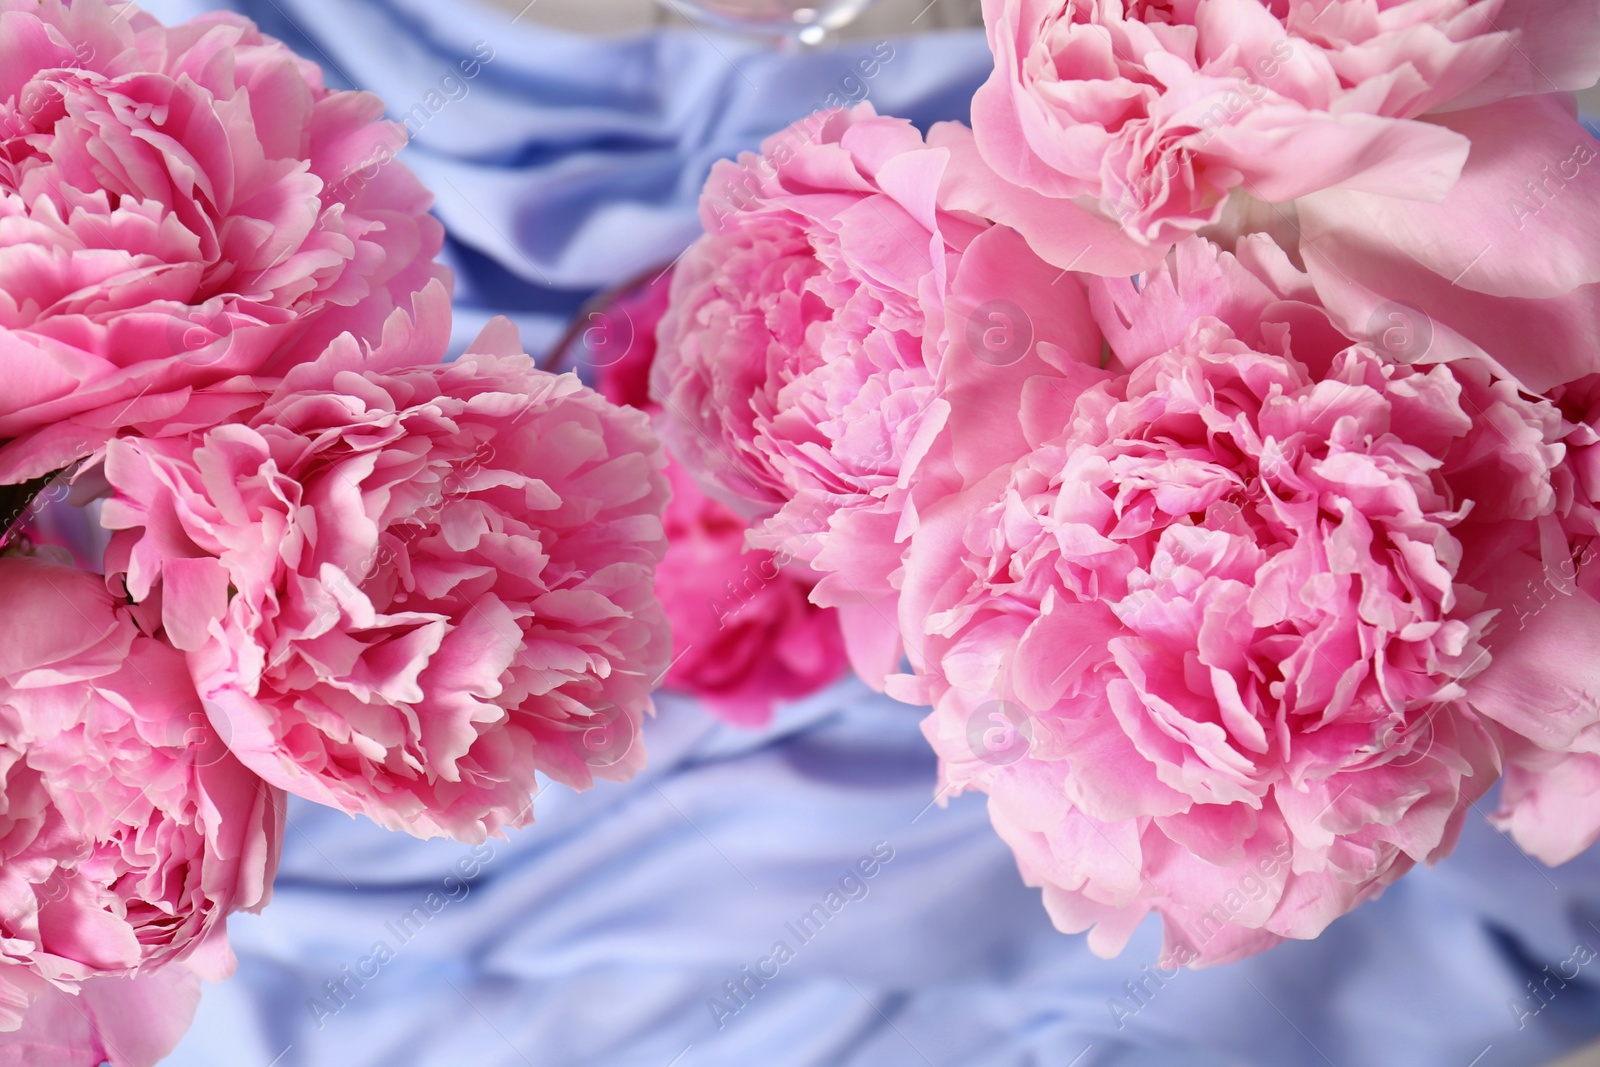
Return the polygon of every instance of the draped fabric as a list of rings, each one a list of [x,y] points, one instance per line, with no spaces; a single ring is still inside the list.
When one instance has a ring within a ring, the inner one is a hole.
[[[919,713],[847,681],[785,710],[759,734],[722,727],[686,699],[665,695],[646,732],[651,768],[635,782],[578,795],[552,785],[536,799],[537,825],[482,847],[416,841],[311,805],[294,804],[276,896],[264,916],[236,916],[229,927],[241,964],[233,981],[207,989],[195,1028],[169,1062],[180,1067],[546,1067],[808,1067],[812,1065],[1041,1067],[1534,1066],[1600,1034],[1600,855],[1547,872],[1486,825],[1482,801],[1455,856],[1434,870],[1420,870],[1310,943],[1291,943],[1244,963],[1198,972],[1154,971],[1160,930],[1148,923],[1119,960],[1093,958],[1079,937],[1057,934],[988,823],[979,795],[934,804],[934,761],[918,730]],[[852,42],[837,51],[781,55],[732,38],[675,30],[604,39],[563,34],[460,0],[238,0],[232,5],[326,68],[330,83],[376,91],[414,135],[404,158],[436,193],[457,280],[457,350],[494,314],[510,314],[537,355],[594,292],[671,261],[698,231],[695,197],[709,167],[816,108],[863,98],[922,124],[960,117],[990,58],[979,32],[941,33]],[[169,21],[221,5],[200,0],[157,0],[145,6]]]

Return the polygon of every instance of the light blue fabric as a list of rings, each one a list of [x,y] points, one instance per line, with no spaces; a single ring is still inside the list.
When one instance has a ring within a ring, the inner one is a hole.
[[[997,1067],[1277,1067],[1331,1063],[1346,1067],[1465,1067],[1486,1050],[1479,1067],[1539,1064],[1600,1029],[1599,963],[1591,962],[1541,1010],[1524,985],[1600,940],[1600,868],[1594,857],[1545,873],[1475,818],[1457,855],[1436,870],[1417,872],[1314,942],[1288,944],[1243,964],[1153,981],[1144,970],[1160,939],[1151,922],[1118,961],[1094,959],[1079,939],[1054,933],[988,825],[980,797],[928,808],[934,770],[912,711],[848,682],[787,711],[765,734],[731,731],[669,696],[648,731],[652,764],[641,780],[576,796],[553,786],[537,799],[538,824],[494,848],[469,888],[452,877],[471,849],[443,842],[419,843],[322,809],[296,806],[276,898],[262,918],[237,917],[230,928],[242,962],[234,981],[207,989],[197,1026],[170,1062],[185,1067],[225,1064],[337,1067],[515,1067],[520,1064],[664,1067],[687,1048],[677,1067],[993,1065]],[[806,942],[794,927],[880,841],[894,856]],[[736,1013],[723,983],[743,981],[783,940],[795,956]],[[1144,981],[1143,1004],[1128,997],[1125,983]],[[328,981],[347,983],[335,1000]]]
[[[668,696],[647,731],[652,766],[638,781],[577,796],[553,786],[537,799],[538,824],[483,853],[444,842],[421,843],[321,809],[295,804],[275,899],[263,917],[236,917],[230,930],[242,963],[234,981],[208,989],[194,1030],[169,1062],[177,1067],[761,1067],[971,1065],[1002,1067],[1297,1067],[1532,1067],[1600,1033],[1600,962],[1536,1000],[1526,985],[1600,945],[1600,855],[1547,873],[1474,816],[1457,854],[1437,870],[1418,872],[1311,943],[1289,944],[1239,966],[1150,978],[1159,929],[1148,923],[1121,959],[1101,962],[1076,938],[1055,933],[988,824],[980,796],[931,807],[935,767],[910,710],[847,682],[784,711],[772,729],[756,734],[720,727],[688,702]],[[237,0],[235,6],[328,68],[330,80],[379,92],[418,132],[405,158],[437,193],[458,278],[458,349],[492,313],[511,313],[537,352],[591,292],[673,259],[697,230],[693,200],[709,166],[861,83],[851,82],[873,41],[832,53],[782,56],[686,30],[601,41],[554,33],[459,0]],[[960,117],[989,60],[980,34],[894,38],[894,55],[866,85],[881,110],[928,122]],[[435,115],[428,110],[430,88],[446,100],[479,41],[495,53]],[[834,915],[827,894],[876,847],[893,858],[846,887]],[[168,20],[214,6],[201,0],[159,0],[146,6]],[[790,928],[819,903],[831,918],[806,941]],[[772,971],[778,940],[795,954],[762,986],[742,969]],[[746,982],[747,1007],[727,995],[726,982]]]

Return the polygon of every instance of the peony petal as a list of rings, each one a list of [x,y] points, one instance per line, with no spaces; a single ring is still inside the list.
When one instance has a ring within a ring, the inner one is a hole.
[[[1471,139],[1472,149],[1459,181],[1441,203],[1428,204],[1347,190],[1320,192],[1300,202],[1299,211],[1306,240],[1317,245],[1323,235],[1342,230],[1356,230],[1361,241],[1381,244],[1408,255],[1449,284],[1496,297],[1551,298],[1600,281],[1600,260],[1592,253],[1600,239],[1600,146],[1571,114],[1570,103],[1550,96],[1522,98],[1442,117],[1439,122]]]

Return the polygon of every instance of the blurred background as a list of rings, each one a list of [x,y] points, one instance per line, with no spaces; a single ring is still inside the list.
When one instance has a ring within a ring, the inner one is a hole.
[[[692,28],[695,24],[683,0],[598,0],[592,4],[577,0],[537,0],[529,7],[526,0],[480,0],[543,26],[589,34],[618,35],[659,27]],[[982,28],[980,0],[938,0],[930,5],[928,0],[875,0],[838,33],[842,38],[870,38],[954,28]]]
[[[480,848],[396,836],[327,810],[294,803],[275,900],[262,917],[237,916],[229,927],[241,962],[234,981],[208,988],[195,1028],[169,1062],[180,1067],[795,1067],[1300,1067],[1527,1067],[1599,1065],[1600,965],[1600,856],[1546,871],[1486,825],[1494,795],[1480,803],[1453,858],[1416,873],[1312,942],[1288,944],[1241,964],[1200,972],[1152,972],[1160,937],[1152,921],[1116,961],[1093,958],[1079,937],[1056,933],[989,825],[981,796],[934,803],[935,764],[918,730],[919,713],[846,680],[782,710],[767,730],[736,731],[669,693],[646,730],[651,766],[638,780],[577,795],[552,786],[537,796],[535,826]],[[961,118],[989,63],[976,0],[880,0],[840,28],[850,0],[828,7],[777,0],[789,32],[728,33],[697,17],[719,0],[150,0],[145,6],[168,21],[219,8],[241,11],[326,69],[330,84],[376,91],[413,135],[404,159],[436,193],[455,273],[458,352],[491,315],[510,315],[534,355],[547,351],[594,294],[672,262],[698,231],[694,200],[710,166],[830,102],[865,100],[920,124]],[[793,925],[867,857],[877,872],[820,931]],[[756,975],[782,941],[792,954],[773,978]]]
[[[686,8],[672,0],[535,0],[531,5],[524,0],[476,0],[538,24],[586,34],[616,35],[665,26],[688,27],[694,25]],[[838,33],[841,38],[876,37],[930,29],[982,28],[981,0],[936,0],[931,5],[925,0],[876,0]],[[1600,86],[1580,94],[1580,108],[1589,116],[1600,114]]]

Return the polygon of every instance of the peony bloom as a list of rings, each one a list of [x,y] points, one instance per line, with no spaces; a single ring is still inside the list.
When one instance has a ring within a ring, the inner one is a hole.
[[[637,735],[655,683],[667,664],[669,634],[652,590],[654,568],[665,548],[661,517],[668,493],[661,450],[643,413],[619,410],[569,376],[540,371],[519,349],[515,329],[497,319],[462,360],[439,365],[449,321],[424,307],[415,321],[397,312],[376,350],[342,336],[315,362],[294,368],[265,400],[230,424],[174,436],[114,439],[107,451],[107,573],[187,657],[192,678],[240,759],[267,780],[296,794],[419,836],[449,835],[471,841],[529,821],[536,771],[576,787],[631,775],[645,760]]]
[[[665,518],[669,549],[656,577],[656,590],[672,627],[675,659],[662,684],[698,697],[709,712],[737,726],[760,727],[771,721],[775,702],[803,698],[840,679],[848,665],[836,609],[817,607],[807,597],[816,582],[800,568],[785,565],[791,559],[786,552],[745,549],[748,525],[725,505],[706,497],[692,477],[676,463],[668,471],[674,497]]]
[[[748,523],[730,508],[706,495],[683,467],[669,457],[667,474],[673,493],[664,518],[669,548],[656,572],[656,591],[671,626],[675,653],[662,685],[698,697],[709,712],[737,726],[763,726],[771,719],[775,702],[806,696],[839,678],[847,667],[835,609],[817,607],[807,600],[816,578],[770,551],[745,549]],[[614,403],[659,415],[659,407],[649,401],[648,380],[656,352],[655,330],[668,305],[669,281],[664,275],[616,300],[584,321],[578,357],[597,369],[597,390]]]
[[[430,262],[442,244],[442,228],[426,214],[431,198],[407,169],[391,161],[404,138],[397,125],[381,122],[382,102],[371,94],[328,91],[317,68],[236,15],[209,15],[169,29],[131,5],[89,0],[0,0],[0,381],[0,442],[0,484],[27,481],[95,451],[124,424],[168,417],[194,388],[241,374],[274,373],[314,357],[341,331],[374,337],[388,313],[445,270]]]
[[[76,996],[47,995],[30,1004],[18,1030],[0,1033],[0,1066],[12,1067],[155,1067],[175,1049],[193,1022],[202,992],[199,977],[183,963],[167,964],[134,978],[93,978],[78,985]]]
[[[905,121],[878,116],[864,103],[850,110],[820,113],[766,141],[762,153],[714,166],[700,205],[708,233],[684,255],[673,276],[670,308],[660,325],[651,394],[662,406],[661,430],[668,447],[710,491],[752,521],[751,546],[791,556],[822,574],[812,601],[839,608],[852,664],[876,685],[900,662],[899,636],[893,624],[901,551],[918,521],[919,500],[1021,449],[1020,431],[990,417],[1014,407],[1024,381],[1071,363],[1098,363],[1100,351],[1080,281],[1034,256],[1014,232],[944,208],[940,197],[955,127],[936,127],[927,142]]]
[[[210,727],[177,651],[141,634],[98,576],[29,560],[3,559],[0,570],[0,774],[6,809],[0,817],[0,868],[6,889],[0,909],[0,1031],[0,1059],[25,1046],[64,1043],[71,1028],[54,1025],[62,993],[86,995],[76,1013],[117,1013],[117,1003],[175,999],[193,1014],[192,977],[179,977],[187,970],[218,980],[233,968],[225,936],[225,918],[236,909],[258,910],[268,899],[282,839],[282,795],[241,766]],[[165,1048],[139,1059],[153,1063]],[[108,981],[138,974],[138,982]]]
[[[1306,281],[1269,240],[1242,241],[1237,258],[1192,238],[1142,281],[1097,280],[1091,298],[1119,362],[1075,393],[1039,392],[1020,414],[1036,444],[1029,455],[926,513],[907,560],[902,625],[926,636],[917,679],[896,679],[892,693],[934,705],[923,729],[940,755],[946,788],[987,791],[992,819],[1061,930],[1088,930],[1095,951],[1114,954],[1150,911],[1165,917],[1167,963],[1222,963],[1288,938],[1308,938],[1412,868],[1449,852],[1468,809],[1500,774],[1501,734],[1468,691],[1500,653],[1513,591],[1506,578],[1564,558],[1561,411],[1476,361],[1410,366],[1334,330]]]
[[[1176,240],[1223,219],[1231,200],[1282,203],[1330,188],[1401,199],[1390,209],[1402,218],[1410,201],[1440,201],[1452,189],[1465,163],[1472,134],[1451,124],[1454,114],[1516,97],[1586,88],[1600,76],[1600,15],[1591,4],[1506,0],[991,0],[982,4],[996,70],[973,99],[973,127],[982,161],[994,173],[976,185],[967,206],[1020,229],[1046,259],[1099,273],[1131,273],[1154,264]],[[1523,178],[1539,180],[1535,165],[1505,185],[1505,196],[1520,196]],[[1527,149],[1517,159],[1548,159]]]
[[[1596,656],[1596,634],[1600,632],[1600,455],[1600,373],[1555,389],[1551,398],[1565,416],[1565,460],[1555,474],[1565,544],[1554,529],[1544,531],[1552,546],[1547,558],[1512,560],[1502,569],[1502,584],[1509,592],[1510,605],[1503,624],[1508,636],[1496,649],[1495,662],[1475,680],[1470,692],[1476,706],[1507,729],[1505,780],[1494,821],[1531,854],[1551,865],[1567,862],[1600,840],[1600,657]]]

